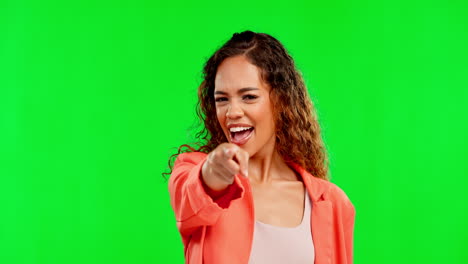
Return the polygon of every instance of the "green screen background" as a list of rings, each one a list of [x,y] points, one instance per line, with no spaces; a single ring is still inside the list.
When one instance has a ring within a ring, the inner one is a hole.
[[[5,264],[36,263],[183,263],[183,248],[169,201],[167,183],[160,174],[167,170],[168,156],[181,144],[193,141],[196,95],[204,61],[234,33],[248,29],[273,35],[283,43],[292,55],[304,77],[318,113],[329,155],[332,180],[346,192],[356,207],[355,246],[355,263],[468,263],[467,190],[468,9],[465,1],[302,1],[174,2],[164,4],[153,1],[20,1],[6,0],[0,2],[0,262]]]

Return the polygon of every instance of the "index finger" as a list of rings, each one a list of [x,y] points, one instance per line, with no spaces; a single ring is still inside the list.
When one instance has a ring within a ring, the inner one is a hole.
[[[244,177],[248,177],[248,168],[249,156],[248,152],[240,148],[236,151],[235,155],[235,159],[236,158],[239,164],[241,172]]]

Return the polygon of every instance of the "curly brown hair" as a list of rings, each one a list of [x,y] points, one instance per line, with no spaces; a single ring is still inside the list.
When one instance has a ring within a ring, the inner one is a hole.
[[[296,68],[293,60],[284,47],[278,40],[268,34],[249,31],[234,33],[232,37],[206,61],[203,71],[203,80],[198,89],[198,95],[197,114],[204,126],[195,136],[201,141],[197,143],[198,149],[186,144],[179,147],[177,153],[172,155],[169,161],[169,167],[172,172],[173,162],[178,155],[184,152],[192,152],[196,151],[209,153],[220,144],[228,141],[216,117],[216,111],[214,95],[216,73],[219,65],[227,58],[242,55],[246,57],[248,61],[260,69],[261,77],[271,88],[270,95],[274,106],[273,112],[275,117],[276,137],[276,148],[285,161],[292,161],[298,164],[314,176],[322,179],[329,180],[328,173],[328,160],[326,150],[320,134],[320,128],[316,113],[302,77]],[[164,174],[170,176],[170,172]]]

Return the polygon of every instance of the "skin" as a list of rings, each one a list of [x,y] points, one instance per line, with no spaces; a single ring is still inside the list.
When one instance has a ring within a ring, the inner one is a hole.
[[[256,220],[267,224],[284,227],[294,227],[300,224],[302,220],[304,207],[304,185],[300,179],[277,152],[275,146],[275,126],[273,112],[273,104],[269,95],[271,88],[261,80],[259,68],[248,61],[246,57],[241,55],[225,59],[219,66],[215,81],[215,95],[217,118],[229,142],[221,144],[209,154],[202,168],[202,179],[212,197],[222,195],[223,191],[234,181],[234,177],[248,177],[252,190]],[[248,142],[240,146],[231,143],[230,132],[227,126],[233,123],[247,124],[254,127],[253,133]]]

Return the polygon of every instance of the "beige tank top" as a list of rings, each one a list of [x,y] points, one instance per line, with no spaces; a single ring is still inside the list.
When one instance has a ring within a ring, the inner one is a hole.
[[[304,212],[302,221],[300,225],[292,228],[275,226],[256,221],[255,222],[253,241],[249,264],[262,264],[266,263],[271,264],[289,263],[300,264],[313,264],[315,256],[314,246],[311,233],[310,221],[311,213],[311,204],[309,196],[306,188],[305,193]]]

